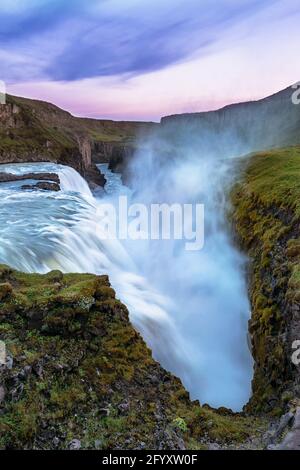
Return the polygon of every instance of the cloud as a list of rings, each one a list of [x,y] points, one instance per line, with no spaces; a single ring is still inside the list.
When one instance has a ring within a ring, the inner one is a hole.
[[[244,18],[251,16],[258,10],[278,2],[270,0],[201,0],[91,0],[87,2],[83,0],[30,0],[18,1],[1,1],[0,10],[0,36],[1,78],[9,82],[45,79],[52,80],[69,81],[102,76],[118,75],[133,76],[162,69],[176,63],[184,61],[197,51],[202,50],[206,54],[206,48],[221,38],[224,33]]]
[[[40,83],[22,83],[10,86],[8,93],[51,101],[77,115],[122,120],[158,120],[161,116],[175,113],[203,111],[218,108],[231,103],[262,98],[285,88],[300,79],[300,61],[298,60],[300,11],[295,15],[283,15],[282,10],[273,8],[243,21],[223,34],[220,40],[209,46],[206,54],[196,54],[188,60],[173,64],[163,69],[129,77],[123,81],[119,75],[78,80],[70,82],[45,81]]]

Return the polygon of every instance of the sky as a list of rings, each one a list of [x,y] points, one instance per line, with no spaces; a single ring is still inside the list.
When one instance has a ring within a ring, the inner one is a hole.
[[[216,109],[230,103],[258,99],[276,92],[300,80],[300,0],[71,0],[0,0],[0,80],[5,81],[8,93],[52,102],[76,115],[122,120],[159,120],[161,116],[177,113]]]

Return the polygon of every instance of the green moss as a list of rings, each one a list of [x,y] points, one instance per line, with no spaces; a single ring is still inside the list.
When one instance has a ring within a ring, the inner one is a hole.
[[[13,360],[13,368],[5,371],[2,381],[7,391],[5,402],[0,415],[0,446],[12,449],[54,448],[53,439],[58,440],[60,449],[66,449],[71,439],[80,439],[83,448],[137,448],[142,441],[151,449],[159,448],[166,432],[173,444],[164,444],[176,448],[178,438],[183,438],[188,448],[204,448],[206,440],[216,439],[221,443],[227,442],[236,443],[255,434],[256,420],[238,415],[222,416],[214,410],[205,410],[189,400],[189,396],[179,380],[162,369],[153,359],[145,343],[129,322],[127,309],[117,300],[106,276],[97,276],[86,274],[63,274],[56,271],[44,275],[19,273],[5,266],[0,266],[2,284],[9,282],[13,288],[13,295],[2,302],[0,312],[0,340],[4,341]]]
[[[251,276],[249,293],[252,307],[252,315],[250,323],[250,330],[252,337],[253,352],[256,363],[253,385],[253,394],[248,409],[256,412],[267,411],[276,415],[285,408],[281,401],[282,391],[290,387],[293,380],[291,369],[288,365],[289,361],[289,349],[284,338],[289,327],[288,312],[292,307],[292,302],[300,299],[300,241],[294,238],[295,229],[300,219],[300,187],[299,183],[300,169],[300,147],[293,147],[288,149],[276,150],[257,154],[249,158],[247,166],[241,173],[240,179],[232,191],[233,210],[231,216],[241,244],[251,257],[250,272]]]

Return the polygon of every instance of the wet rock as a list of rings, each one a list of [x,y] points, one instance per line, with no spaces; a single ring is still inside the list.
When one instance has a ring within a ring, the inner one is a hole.
[[[0,175],[0,183],[5,182],[10,182],[21,181],[31,179],[29,180],[34,180],[41,181],[39,180],[47,181],[51,181],[58,184],[60,183],[60,180],[58,175],[54,173],[26,173],[21,175],[17,175],[8,173],[1,172]]]
[[[89,167],[86,168],[84,172],[84,176],[88,183],[92,191],[93,190],[94,191],[104,187],[106,180],[104,176],[96,166],[96,165],[92,163]]]
[[[23,190],[38,190],[57,191],[55,192],[60,191],[60,186],[58,183],[50,182],[40,182],[34,185],[24,185],[20,188]]]

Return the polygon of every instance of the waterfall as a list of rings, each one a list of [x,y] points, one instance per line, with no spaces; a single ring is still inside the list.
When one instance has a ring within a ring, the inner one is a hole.
[[[60,186],[62,191],[67,192],[75,192],[89,198],[93,198],[92,194],[87,182],[81,177],[77,177],[80,176],[73,168],[64,166],[60,166],[58,173],[60,180]]]
[[[213,173],[211,165],[200,162],[198,170],[186,160],[184,166],[175,161],[176,173],[168,166],[169,175],[159,170],[154,155],[146,152],[136,168],[135,190],[131,191],[123,186],[120,177],[111,173],[106,166],[100,167],[108,180],[106,196],[99,198],[94,197],[85,181],[75,170],[61,165],[46,164],[10,165],[2,165],[1,171],[18,172],[55,172],[60,176],[61,192],[29,191],[6,187],[0,190],[2,204],[0,214],[0,261],[22,271],[44,273],[54,269],[69,272],[108,274],[118,297],[128,307],[131,321],[153,351],[154,357],[166,368],[181,378],[194,399],[209,403],[214,406],[227,406],[237,410],[244,405],[250,395],[251,365],[250,353],[246,349],[246,335],[249,310],[244,282],[241,270],[243,259],[233,247],[225,231],[219,228],[220,211],[215,211],[215,203],[221,193],[211,191],[209,181],[213,177],[219,189],[227,171]],[[139,201],[148,203],[154,198],[168,201],[175,197],[180,203],[183,192],[190,200],[198,198],[206,201],[209,210],[215,212],[208,223],[208,243],[203,251],[195,254],[183,252],[181,241],[142,241],[105,239],[101,236],[99,208],[104,203],[117,204],[118,194],[127,194],[132,203]],[[185,184],[186,177],[190,178],[188,188]]]

